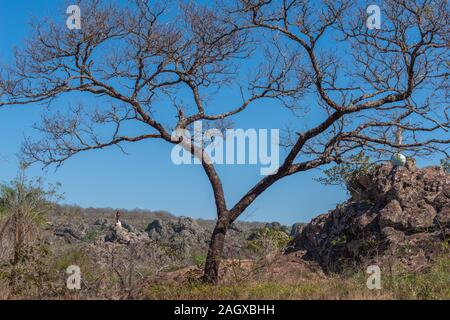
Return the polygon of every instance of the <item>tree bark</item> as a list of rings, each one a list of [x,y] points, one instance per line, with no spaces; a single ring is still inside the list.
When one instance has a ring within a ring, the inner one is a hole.
[[[205,266],[203,280],[208,283],[216,284],[219,279],[219,271],[220,265],[222,258],[225,241],[226,234],[228,229],[228,222],[224,222],[223,220],[219,219],[217,222],[212,235]]]

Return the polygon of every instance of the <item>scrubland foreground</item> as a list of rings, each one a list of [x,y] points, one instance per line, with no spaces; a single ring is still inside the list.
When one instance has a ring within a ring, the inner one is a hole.
[[[298,223],[289,228],[277,223],[260,223],[238,222],[233,225],[228,236],[218,285],[206,284],[202,278],[208,244],[215,222],[174,216],[166,212],[124,211],[121,225],[115,224],[115,211],[111,209],[84,209],[77,207],[56,205],[50,200],[55,191],[45,191],[39,183],[29,181],[22,175],[2,190],[1,204],[0,299],[282,299],[450,299],[450,264],[449,245],[450,223],[450,176],[443,167],[416,168],[415,161],[409,160],[405,167],[393,167],[390,163],[373,166],[370,170],[360,172],[347,182],[352,198],[325,214],[320,215],[307,224]],[[367,271],[369,266],[379,270],[380,283],[374,288],[371,276]],[[78,285],[75,277],[78,270],[80,281]]]

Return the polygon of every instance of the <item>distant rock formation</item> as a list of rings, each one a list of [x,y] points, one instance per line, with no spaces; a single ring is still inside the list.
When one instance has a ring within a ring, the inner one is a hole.
[[[361,180],[360,185],[362,189],[357,192],[359,196],[351,199],[330,212],[318,216],[305,226],[292,242],[286,252],[304,250],[304,258],[318,262],[326,271],[339,272],[362,263],[390,264],[401,263],[411,270],[419,270],[426,267],[437,256],[449,251],[446,245],[450,237],[450,175],[438,167],[429,167],[417,170],[414,160],[409,159],[405,167],[394,168],[390,163],[379,166]]]
[[[55,226],[49,225],[54,228],[54,235],[58,237],[64,238],[68,243],[75,243],[81,241],[86,235],[88,228],[87,224],[82,223],[78,225],[75,225],[70,223],[66,223],[62,225]]]
[[[105,242],[116,242],[120,244],[130,244],[140,242],[144,242],[149,240],[147,233],[137,231],[130,227],[126,228],[121,225],[117,224],[110,228],[110,232],[105,236]]]
[[[289,235],[294,238],[298,236],[302,231],[306,225],[305,223],[296,223],[292,225]]]
[[[158,253],[157,259],[164,261],[170,260],[182,265],[189,265],[205,259],[215,221],[209,220],[196,220],[189,217],[177,217],[167,214],[156,214],[141,212],[126,212],[120,220],[121,226],[117,225],[114,209],[86,209],[69,207],[67,212],[63,211],[55,212],[50,218],[47,225],[48,235],[48,242],[63,247],[67,245],[80,248],[91,254],[95,261],[100,260],[106,264],[109,258],[109,250],[133,250],[138,247],[150,254],[151,252]],[[273,229],[289,235],[291,228],[276,222],[269,223],[255,222],[239,222],[231,224],[227,237],[224,250],[224,259],[251,259],[259,256],[250,245],[249,237],[254,233],[263,228]],[[269,242],[274,239],[267,239]]]
[[[145,230],[151,239],[157,242],[171,247],[179,256],[187,259],[197,254],[204,254],[207,252],[212,231],[211,228],[201,224],[197,221],[189,217],[181,217],[174,220],[167,220],[157,219],[150,223]],[[225,248],[225,256],[234,256],[240,254],[240,249],[245,236],[240,234],[243,232],[237,223],[235,227],[230,229]]]

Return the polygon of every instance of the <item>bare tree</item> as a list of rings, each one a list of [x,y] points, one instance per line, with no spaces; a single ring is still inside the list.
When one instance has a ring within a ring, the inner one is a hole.
[[[174,6],[163,3],[149,5],[147,1],[136,1],[124,8],[95,0],[82,3],[82,30],[70,31],[51,21],[35,25],[36,35],[28,41],[25,51],[16,51],[16,64],[2,71],[0,86],[0,106],[36,103],[57,104],[60,96],[73,92],[80,92],[98,97],[100,107],[87,108],[81,103],[71,106],[69,116],[61,112],[45,117],[39,129],[46,135],[41,141],[26,141],[22,152],[28,163],[37,162],[60,165],[69,158],[81,152],[150,139],[159,139],[172,144],[180,143],[202,161],[202,166],[211,184],[217,211],[217,221],[212,237],[205,267],[205,281],[217,282],[226,233],[232,223],[266,190],[276,182],[288,176],[332,163],[343,163],[359,152],[364,151],[377,157],[397,151],[423,155],[439,152],[445,153],[449,143],[448,84],[449,8],[446,0],[427,1],[412,0],[384,1],[382,29],[369,31],[365,24],[367,16],[364,7],[347,0],[308,1],[304,0],[241,0],[219,3],[212,7],[189,4]],[[277,172],[263,178],[232,206],[227,205],[220,177],[204,149],[195,149],[181,138],[175,141],[170,138],[173,130],[187,128],[196,121],[220,122],[237,115],[261,99],[266,99],[293,109],[301,116],[308,118],[308,111],[313,111],[321,120],[311,121],[311,125],[291,129],[286,145],[287,154]],[[227,110],[216,111],[209,95],[225,85],[233,87],[242,98],[242,103]],[[255,60],[261,65],[243,85],[238,69],[244,63]],[[168,103],[172,108],[174,121],[167,123],[157,119],[157,109],[166,108]],[[148,130],[139,135],[126,135],[127,123],[143,123]],[[181,92],[188,89],[192,102],[181,101]],[[254,53],[256,48],[262,48],[264,59]],[[395,138],[400,128],[403,133],[400,144]]]

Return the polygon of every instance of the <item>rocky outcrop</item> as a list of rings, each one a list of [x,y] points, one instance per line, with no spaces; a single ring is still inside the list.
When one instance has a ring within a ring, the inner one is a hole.
[[[432,167],[417,169],[414,162],[409,160],[406,167],[393,167],[390,163],[378,167],[365,177],[360,185],[362,189],[358,191],[358,199],[353,198],[330,212],[319,216],[306,225],[291,243],[287,252],[303,250],[305,258],[316,261],[327,271],[339,272],[353,265],[364,263],[400,263],[413,270],[419,270],[427,266],[429,261],[446,252],[445,243],[450,237],[450,175],[438,167]]]
[[[303,230],[306,225],[305,223],[296,223],[292,225],[289,235],[294,238],[298,236]]]
[[[191,218],[187,217],[180,217],[178,220],[172,221],[171,220],[167,221],[157,219],[150,223],[145,230],[148,234],[151,239],[156,240],[174,240],[173,237],[178,237],[185,238],[182,240],[197,241],[205,241],[208,237],[205,228],[203,228],[195,221]]]
[[[136,248],[147,248],[148,253],[153,252],[151,259],[155,259],[166,262],[170,261],[181,266],[196,264],[205,259],[215,222],[211,220],[197,220],[187,217],[179,217],[163,215],[157,218],[139,213],[125,215],[121,221],[121,228],[115,225],[115,212],[95,214],[95,209],[85,213],[76,215],[59,213],[52,216],[47,225],[47,240],[61,248],[73,246],[90,253],[94,260],[106,263],[110,257],[110,250],[119,251],[136,250]],[[282,235],[288,236],[291,229],[276,222],[271,223],[249,222],[234,222],[229,229],[224,249],[224,259],[252,259],[261,255],[252,248],[260,242],[248,240],[253,233],[265,228],[277,231]],[[278,239],[267,238],[268,244],[272,241],[278,244]],[[148,254],[143,254],[144,258]]]
[[[181,217],[177,220],[172,220],[166,221],[158,219],[150,223],[145,230],[150,238],[151,239],[158,242],[169,245],[174,250],[183,255],[189,255],[198,250],[203,250],[207,244],[209,239],[209,235],[206,229],[202,227],[195,221],[191,218],[187,217]]]
[[[193,219],[188,217],[181,217],[176,220],[165,220],[157,219],[150,223],[145,230],[150,238],[150,239],[168,247],[177,255],[184,258],[189,259],[198,252],[204,252],[207,248],[209,240],[209,235],[206,229]]]
[[[186,260],[190,260],[193,256],[200,255],[205,255],[208,249],[212,233],[213,226],[209,221],[205,226],[205,221],[197,221],[188,217],[181,217],[177,219],[169,220],[156,219],[149,224],[145,230],[151,239],[156,242],[169,248],[176,253],[176,255]],[[289,227],[284,226],[279,223],[275,222],[263,224],[251,225],[235,222],[230,226],[224,248],[224,258],[253,258],[255,253],[248,248],[248,241],[252,241],[252,234],[261,228],[267,228],[288,235],[290,231]]]
[[[79,225],[67,224],[66,224],[55,226],[49,225],[54,228],[54,234],[56,237],[60,237],[66,240],[66,242],[71,243],[75,243],[83,240],[83,239],[86,235],[88,231],[88,226],[83,223]]]
[[[126,222],[122,222],[122,226],[118,226],[114,224],[109,223],[107,219],[98,219],[91,225],[84,223],[77,225],[73,223],[68,223],[57,225],[49,224],[49,229],[53,231],[53,236],[60,239],[63,239],[66,243],[73,244],[84,242],[88,243],[93,242],[100,245],[106,242],[111,242],[125,245],[140,242],[144,242],[149,240],[147,233],[138,230]]]
[[[292,230],[292,227],[290,228],[281,224],[278,222],[270,222],[272,223],[267,223],[265,224],[265,228],[271,229],[276,231],[280,231],[286,233],[288,236]]]
[[[127,224],[124,226],[120,226],[117,224],[110,228],[110,232],[105,236],[105,242],[115,242],[120,244],[124,244],[126,245],[135,243],[148,241],[149,239],[147,234],[143,232],[140,232],[131,227]]]

